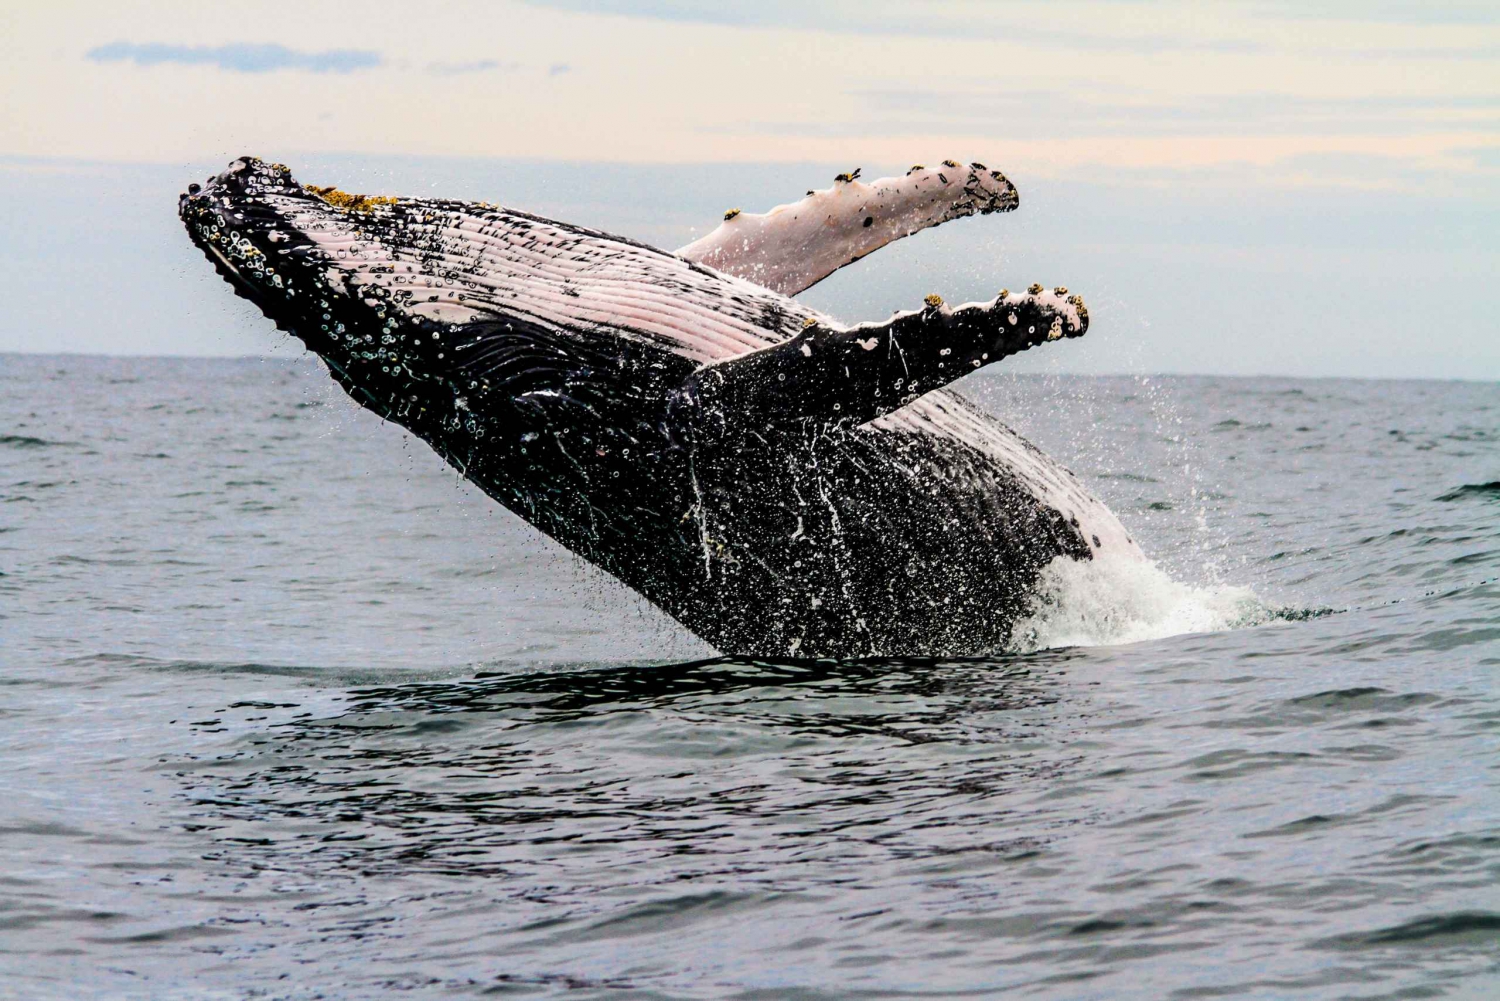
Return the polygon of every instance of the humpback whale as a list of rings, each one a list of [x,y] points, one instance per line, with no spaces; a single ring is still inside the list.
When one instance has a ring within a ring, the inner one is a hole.
[[[308,347],[351,398],[420,438],[485,493],[578,555],[617,578],[725,653],[771,656],[960,655],[1003,650],[1016,623],[1037,609],[1039,576],[1055,561],[1144,557],[1120,522],[1065,468],[947,386],[963,375],[1040,344],[1085,334],[1089,316],[1081,296],[1039,285],[954,307],[936,297],[882,321],[845,325],[791,297],[895,239],[953,219],[1014,210],[1020,199],[1000,171],[950,161],[867,183],[855,171],[763,215],[729,209],[715,231],[676,251],[482,202],[361,195],[299,183],[287,167],[247,156],[178,197],[179,215],[191,238],[237,292]]]

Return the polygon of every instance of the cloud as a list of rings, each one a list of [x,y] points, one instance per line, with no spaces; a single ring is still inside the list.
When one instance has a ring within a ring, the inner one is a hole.
[[[754,3],[717,2],[703,3],[692,0],[523,0],[533,5],[573,12],[625,16],[659,20],[714,24],[804,26],[809,19],[806,5],[794,0],[758,0]],[[830,11],[827,17],[836,18],[838,13]],[[812,19],[823,20],[816,13]]]
[[[347,73],[381,66],[385,60],[379,52],[349,49],[303,52],[275,44],[232,44],[220,46],[191,46],[156,43],[132,43],[120,41],[97,47],[86,52],[87,59],[100,63],[131,62],[142,67],[168,64],[213,66],[226,71],[244,73],[258,73],[286,69],[302,70],[317,73]]]
[[[1488,171],[1500,171],[1500,146],[1457,149],[1451,152],[1458,156],[1469,157],[1481,169]]]
[[[987,88],[977,89],[887,89],[850,91],[869,111],[858,118],[857,128],[891,134],[929,134],[936,130],[962,133],[1043,136],[1285,135],[1296,134],[1362,135],[1404,135],[1457,131],[1500,132],[1500,93],[1435,97],[1371,96],[1352,98],[1319,98],[1271,93],[1164,95],[1116,90],[1114,94],[1076,94]],[[794,133],[798,123],[761,123],[772,130]]]
[[[1372,48],[1353,50],[1349,54],[1383,59],[1454,60],[1480,60],[1491,61],[1500,59],[1500,46],[1461,48],[1453,47],[1396,48],[1380,49]]]
[[[1116,35],[1085,32],[1075,24],[1049,29],[1042,26],[1024,10],[983,3],[912,4],[907,0],[826,0],[811,4],[801,0],[724,0],[708,3],[697,0],[522,0],[533,6],[575,13],[618,16],[672,22],[736,27],[826,31],[840,33],[971,39],[979,38],[1016,41],[1027,45],[1106,51],[1198,51],[1241,53],[1262,51],[1264,45],[1244,38],[1186,38],[1179,35],[1126,33]]]
[[[1372,23],[1409,25],[1480,25],[1500,23],[1500,13],[1491,0],[1447,0],[1443,3],[1433,3],[1428,0],[1321,0],[1315,4],[1302,0],[1259,0],[1252,8],[1262,17],[1296,20],[1354,21]]]
[[[580,13],[607,14],[671,21],[745,26],[813,28],[845,32],[894,31],[905,34],[976,35],[1022,30],[1029,41],[1036,27],[1034,13],[1021,4],[1004,5],[965,1],[912,5],[906,0],[825,0],[811,5],[803,0],[537,0],[523,0],[533,5]],[[1500,12],[1492,0],[1446,0],[1442,3],[1419,0],[1256,0],[1236,5],[1243,13],[1266,19],[1319,20],[1409,25],[1500,24]],[[1150,3],[1137,5],[1158,20],[1173,15],[1150,11]]]
[[[509,71],[515,70],[520,65],[515,62],[503,62],[493,59],[485,59],[476,61],[457,63],[430,63],[427,68],[428,72],[434,75],[445,76],[461,75],[494,71],[498,70]]]

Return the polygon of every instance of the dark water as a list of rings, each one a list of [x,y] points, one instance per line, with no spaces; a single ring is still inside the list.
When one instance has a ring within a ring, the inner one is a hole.
[[[1053,615],[1033,627],[1033,645],[1080,640],[1095,644],[963,662],[757,663],[725,661],[462,485],[424,449],[343,402],[308,363],[0,357],[0,997],[305,998],[524,996],[687,998],[1049,997],[1468,998],[1500,997],[1500,385],[1269,380],[989,378],[969,390],[1076,469],[1171,573],[1060,582]]]

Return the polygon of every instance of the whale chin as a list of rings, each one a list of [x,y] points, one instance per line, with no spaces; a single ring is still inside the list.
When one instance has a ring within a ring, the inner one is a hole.
[[[1085,334],[1090,317],[1079,295],[1037,284],[981,302],[948,305],[938,297],[879,322],[848,326],[787,296],[901,235],[957,218],[1011,210],[1019,197],[998,170],[952,162],[864,185],[854,170],[799,202],[757,217],[733,211],[711,236],[674,254],[614,235],[484,203],[363,195],[300,184],[286,167],[245,156],[180,197],[177,211],[191,238],[235,290],[316,353],[352,399],[425,440],[455,469],[517,515],[632,587],[721,651],[745,654],[822,656],[977,653],[1005,646],[1012,623],[1031,612],[1039,573],[1059,557],[1087,561],[1099,550],[1140,557],[1125,529],[1060,466],[943,387],[969,372],[1039,345]]]
[[[317,198],[294,179],[285,165],[267,163],[253,156],[241,157],[202,184],[191,184],[178,198],[178,214],[193,242],[238,295],[257,305],[265,315],[283,329],[301,336],[322,325],[307,323],[315,316],[309,296],[321,283],[318,273],[320,264],[309,240],[294,221],[297,206],[312,207]],[[322,346],[314,337],[307,345],[318,352]]]

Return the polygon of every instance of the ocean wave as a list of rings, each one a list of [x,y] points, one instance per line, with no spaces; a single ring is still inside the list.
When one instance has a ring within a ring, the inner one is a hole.
[[[0,446],[9,446],[17,448],[40,448],[70,443],[51,441],[31,436],[11,434],[0,435]]]
[[[1439,502],[1450,502],[1474,497],[1489,498],[1500,498],[1500,481],[1492,481],[1487,483],[1477,484],[1465,484],[1436,498]]]

